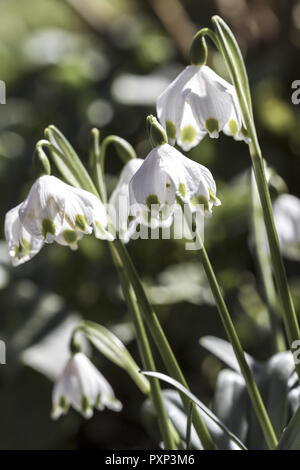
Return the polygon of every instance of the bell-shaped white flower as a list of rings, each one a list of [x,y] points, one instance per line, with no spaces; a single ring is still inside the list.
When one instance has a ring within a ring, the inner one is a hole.
[[[143,163],[144,159],[134,158],[128,161],[122,170],[118,183],[111,195],[109,201],[108,211],[115,230],[119,232],[119,237],[126,243],[129,241],[130,237],[135,230],[136,224],[134,217],[130,213],[129,188],[129,183],[133,176]]]
[[[248,142],[247,137],[243,134],[241,113],[234,87],[219,76],[206,65],[199,66],[191,65],[186,67],[158,98],[157,103],[157,114],[160,121],[166,130],[170,144],[174,145],[176,141],[186,151],[198,144],[207,133],[213,138],[217,138],[221,130],[239,140],[243,139]]]
[[[169,144],[165,144],[155,148],[149,153],[141,167],[135,174],[131,180],[129,186],[131,208],[132,212],[138,204],[144,208],[135,214],[143,223],[149,221],[149,215],[152,225],[153,219],[160,225],[172,223],[172,217],[177,202],[181,205],[187,203],[192,211],[197,207],[202,208],[205,215],[211,215],[213,205],[221,205],[220,201],[216,196],[216,185],[213,177],[210,171],[204,166],[187,158]]]
[[[300,261],[300,199],[293,195],[287,194],[281,194],[276,200],[274,204],[274,219],[280,243],[283,254],[289,258]]]
[[[63,245],[69,245],[72,249],[77,249],[77,241],[85,234],[90,234],[94,228],[95,237],[102,239],[112,240],[113,236],[106,230],[107,224],[107,214],[104,206],[96,196],[89,192],[82,189],[72,187],[53,176],[42,176],[35,181],[26,199],[20,207],[19,212],[20,219],[26,230],[34,237],[51,244],[54,240]]]
[[[85,355],[80,352],[76,352],[68,362],[66,366],[54,387],[52,397],[53,407],[52,416],[55,420],[67,412],[70,406],[71,406],[86,418],[91,418],[93,415],[93,407],[102,410],[106,407],[115,411],[119,411],[123,408],[121,402],[116,399],[114,392],[111,386],[105,378]]]
[[[5,237],[7,241],[9,249],[9,254],[12,260],[12,265],[17,266],[27,261],[33,257],[39,252],[43,245],[43,241],[40,240],[32,236],[24,227],[21,222],[19,218],[19,209],[21,205],[21,204],[12,209],[6,214],[5,219]]]

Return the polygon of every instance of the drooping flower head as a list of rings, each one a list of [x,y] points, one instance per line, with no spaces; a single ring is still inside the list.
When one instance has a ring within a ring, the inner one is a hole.
[[[220,130],[238,140],[248,140],[243,131],[241,113],[234,87],[219,76],[207,66],[190,65],[186,67],[157,99],[157,113],[159,120],[166,130],[170,144],[178,143],[186,151],[198,144],[207,133],[213,138],[218,138]]]
[[[52,397],[53,405],[52,417],[56,419],[67,412],[70,406],[71,406],[86,418],[91,418],[93,415],[93,407],[102,410],[106,407],[115,411],[119,411],[123,408],[121,402],[116,399],[113,389],[106,379],[83,353],[78,352],[72,356],[54,387]]]
[[[129,241],[130,236],[135,229],[136,224],[134,220],[132,220],[133,216],[130,213],[129,186],[129,183],[133,176],[143,163],[144,160],[137,158],[133,158],[127,163],[122,170],[118,183],[116,187],[110,196],[108,209],[110,217],[115,228],[115,230],[119,232],[119,236],[125,243]]]
[[[276,200],[274,204],[274,219],[282,251],[285,256],[300,261],[300,199],[293,195],[287,194],[281,194]]]
[[[149,218],[149,216],[160,224],[164,223],[167,225],[172,223],[172,216],[177,202],[180,204],[188,204],[192,212],[198,204],[203,208],[204,215],[211,215],[213,206],[222,204],[216,196],[216,185],[212,175],[206,167],[195,162],[187,158],[169,144],[165,144],[154,148],[148,155],[139,169],[132,178],[129,185],[130,201],[132,207],[140,205],[146,209],[146,213],[140,210],[139,214],[140,220],[146,222]]]
[[[19,218],[19,209],[21,205],[21,204],[12,209],[6,214],[5,219],[5,237],[7,241],[9,249],[9,254],[11,258],[13,266],[17,266],[27,261],[33,257],[39,252],[43,245],[43,241],[32,236],[24,227],[21,222]]]
[[[96,238],[112,240],[113,236],[106,230],[107,224],[107,216],[105,208],[99,199],[90,192],[70,186],[53,176],[42,176],[35,181],[26,199],[19,209],[19,215],[21,222],[27,231],[35,238],[50,243],[56,241],[61,244],[70,246],[75,250],[77,247],[77,241],[85,234],[89,234],[94,230]]]

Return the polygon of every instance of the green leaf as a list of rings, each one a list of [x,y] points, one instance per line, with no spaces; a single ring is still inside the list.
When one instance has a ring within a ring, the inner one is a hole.
[[[187,418],[185,412],[180,405],[181,401],[179,395],[175,390],[166,389],[162,391],[164,405],[168,416],[179,436],[181,444],[177,446],[183,450],[186,449],[186,442]],[[142,406],[142,416],[144,424],[148,432],[158,444],[157,439],[160,435],[159,430],[157,416],[156,412],[150,399],[146,399]],[[194,427],[192,425],[191,430],[190,449],[197,450],[203,450],[203,448]]]
[[[279,441],[277,448],[277,450],[300,450],[300,406],[285,429]]]
[[[243,443],[239,439],[239,438],[232,433],[214,414],[211,410],[204,405],[197,397],[184,387],[184,386],[174,379],[164,374],[157,372],[143,371],[143,375],[154,377],[164,381],[172,385],[179,391],[185,395],[200,408],[201,411],[207,416],[216,424],[221,428],[224,433],[240,448],[245,450],[246,448]]]
[[[216,33],[220,41],[221,39],[222,46],[226,48],[231,57],[235,67],[238,73],[239,80],[241,81],[241,85],[244,91],[250,113],[252,114],[252,106],[250,90],[249,82],[247,73],[242,54],[238,44],[231,30],[222,18],[215,14],[212,19],[212,23],[214,24]]]
[[[191,401],[190,404],[187,418],[186,429],[186,449],[189,450],[190,448],[191,434],[192,422],[193,408],[193,404]]]

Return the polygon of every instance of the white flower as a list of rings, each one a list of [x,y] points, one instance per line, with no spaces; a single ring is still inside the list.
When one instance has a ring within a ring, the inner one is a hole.
[[[107,223],[107,214],[104,206],[96,196],[89,192],[66,184],[54,176],[42,176],[35,181],[26,199],[20,207],[19,212],[20,219],[26,230],[34,237],[51,244],[54,240],[63,245],[69,245],[72,249],[77,249],[77,241],[85,234],[90,234],[94,228],[95,237],[102,239],[113,240],[113,235],[106,231]]]
[[[288,194],[283,194],[277,198],[274,204],[274,218],[277,231],[282,251],[287,257],[300,261],[300,199],[295,196]]]
[[[5,237],[7,241],[9,249],[9,253],[12,260],[12,265],[17,266],[27,261],[33,257],[39,252],[43,245],[43,241],[40,240],[32,236],[23,226],[19,218],[19,209],[21,205],[20,203],[18,206],[12,209],[6,214],[5,219]]]
[[[106,379],[83,353],[79,352],[72,356],[54,387],[52,396],[53,406],[52,416],[55,420],[62,415],[67,413],[70,405],[76,410],[82,414],[85,418],[89,418],[93,416],[93,407],[102,410],[106,407],[115,411],[119,411],[123,408],[121,402],[116,399],[112,388]]]
[[[131,209],[133,212],[136,205],[142,205],[144,209],[140,210],[136,216],[139,217],[141,222],[148,222],[151,215],[151,225],[154,219],[161,225],[169,225],[172,221],[172,217],[177,202],[181,205],[185,203],[188,204],[191,210],[195,210],[196,205],[204,209],[204,215],[208,215],[212,213],[212,206],[221,204],[219,200],[216,196],[216,185],[212,175],[207,168],[187,158],[169,144],[164,145],[154,148],[148,155],[140,168],[135,174],[131,180],[129,186]]]
[[[220,130],[238,140],[249,141],[243,134],[241,113],[234,87],[219,76],[207,66],[190,65],[186,67],[158,98],[157,103],[157,116],[167,132],[170,144],[174,145],[175,141],[186,151],[198,144],[208,132],[211,138],[218,138]]]
[[[136,226],[136,222],[134,218],[130,213],[129,188],[129,182],[133,176],[143,163],[144,159],[133,158],[123,168],[117,185],[110,197],[109,202],[108,211],[114,227],[119,233],[120,238],[126,243],[129,241],[130,237],[135,230]]]

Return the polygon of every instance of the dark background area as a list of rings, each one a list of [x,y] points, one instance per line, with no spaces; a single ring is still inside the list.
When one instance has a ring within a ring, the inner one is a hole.
[[[102,137],[115,133],[130,141],[142,159],[150,149],[145,126],[145,115],[155,112],[155,98],[188,62],[188,48],[193,35],[200,27],[208,26],[212,15],[219,13],[231,27],[243,51],[251,85],[256,122],[264,157],[268,163],[285,181],[290,192],[300,197],[300,108],[291,103],[291,82],[300,78],[300,2],[280,0],[151,0],[147,1],[127,0],[0,0],[0,79],[6,83],[6,105],[0,105],[0,204],[1,229],[0,256],[0,337],[7,345],[7,365],[0,365],[0,449],[119,449],[154,448],[158,445],[147,434],[142,421],[141,408],[144,398],[126,373],[107,361],[96,352],[91,351],[93,360],[111,383],[124,406],[122,413],[97,412],[92,420],[86,421],[73,411],[56,423],[50,420],[52,382],[48,378],[58,373],[66,346],[66,335],[63,340],[58,333],[70,318],[76,322],[81,317],[97,321],[111,329],[124,341],[134,357],[140,363],[128,312],[121,295],[118,279],[106,243],[87,237],[80,241],[77,253],[56,244],[47,246],[31,261],[17,268],[10,267],[3,232],[4,214],[24,199],[33,181],[32,156],[36,142],[42,138],[45,127],[53,123],[67,136],[84,162],[88,164],[89,136],[91,127],[99,127]],[[206,138],[187,155],[210,168],[217,182],[218,197],[223,201],[205,227],[205,242],[245,349],[260,361],[274,353],[271,331],[251,239],[250,161],[246,145],[221,134],[217,141]],[[185,250],[182,240],[131,241],[128,247],[177,357],[194,393],[209,405],[217,374],[223,364],[199,347],[199,338],[207,334],[225,337],[195,252]],[[112,190],[122,166],[111,147],[106,165],[108,187]],[[287,269],[298,311],[300,304],[299,263],[288,260]],[[209,52],[209,64],[223,77],[228,78],[220,57],[212,47]],[[156,354],[158,371],[165,370]]]

